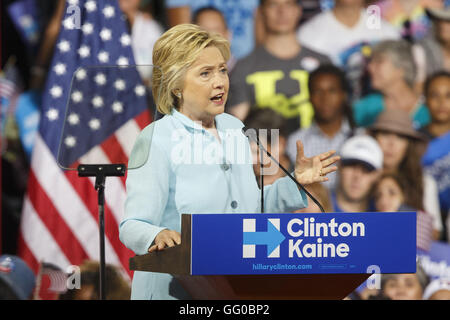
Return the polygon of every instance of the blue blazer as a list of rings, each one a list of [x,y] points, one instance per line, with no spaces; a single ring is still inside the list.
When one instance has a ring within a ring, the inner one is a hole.
[[[246,136],[242,133],[243,123],[235,117],[225,113],[216,116],[215,121],[220,141],[200,125],[174,109],[170,114],[144,128],[135,143],[129,161],[129,169],[126,182],[127,194],[125,206],[125,215],[119,226],[120,240],[137,255],[145,254],[159,232],[165,228],[181,232],[181,213],[260,213],[260,192],[253,169],[250,145]],[[290,212],[307,206],[307,196],[287,177],[279,178],[274,184],[265,187],[264,198],[265,212],[277,213]],[[168,292],[173,277],[167,274],[136,271],[134,275],[132,285],[132,299],[176,299]]]

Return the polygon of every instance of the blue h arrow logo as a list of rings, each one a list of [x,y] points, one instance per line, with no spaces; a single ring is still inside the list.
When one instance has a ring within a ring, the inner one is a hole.
[[[267,231],[260,232],[256,232],[256,219],[243,219],[243,258],[255,258],[255,245],[267,245],[267,257],[280,257],[279,249],[279,245],[284,241],[285,237],[280,231],[280,219],[267,219]]]

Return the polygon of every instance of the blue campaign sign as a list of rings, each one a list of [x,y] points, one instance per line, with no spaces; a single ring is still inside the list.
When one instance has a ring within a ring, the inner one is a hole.
[[[368,213],[288,214],[192,214],[191,267],[191,274],[196,275],[231,274],[292,274],[351,273],[416,273],[416,212],[403,212],[385,213]]]

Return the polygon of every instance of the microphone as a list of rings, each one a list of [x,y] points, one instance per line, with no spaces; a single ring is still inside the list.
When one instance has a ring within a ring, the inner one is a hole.
[[[277,165],[300,189],[304,191],[311,200],[318,206],[322,213],[326,213],[325,212],[322,206],[317,199],[308,192],[303,185],[298,182],[266,149],[262,145],[259,140],[258,134],[255,136],[250,133],[246,132],[250,130],[250,131],[254,130],[257,132],[255,129],[244,127],[242,129],[243,134],[248,138],[256,143],[259,149],[267,154]],[[265,189],[262,183],[261,185],[261,189]],[[262,158],[261,156],[261,168],[262,170]],[[263,190],[261,193],[263,198]],[[262,175],[262,171],[261,170],[261,175]],[[263,208],[262,211],[263,213]]]

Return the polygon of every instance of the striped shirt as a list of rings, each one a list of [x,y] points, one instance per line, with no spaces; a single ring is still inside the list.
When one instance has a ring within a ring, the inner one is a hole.
[[[342,146],[347,139],[352,136],[352,130],[348,120],[344,118],[340,129],[332,138],[323,132],[315,121],[312,122],[311,126],[305,129],[300,129],[294,132],[289,136],[286,150],[287,154],[292,162],[295,163],[297,151],[296,142],[297,140],[301,140],[304,146],[304,153],[306,157],[311,157],[330,150],[335,150],[338,155]],[[329,181],[325,182],[324,186],[331,190],[335,189],[336,179],[336,173],[333,172],[328,175]],[[362,133],[364,129],[358,129],[353,132],[356,134]]]

